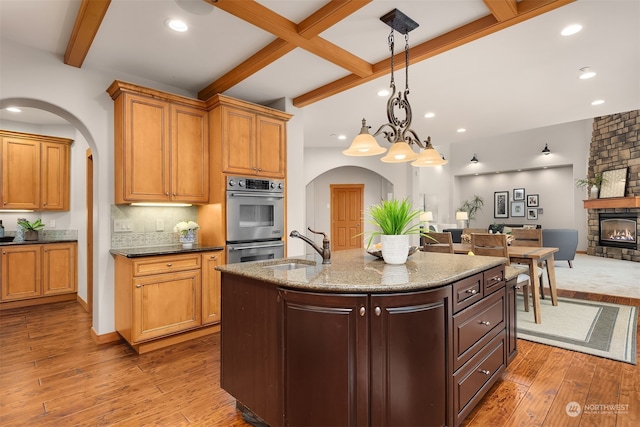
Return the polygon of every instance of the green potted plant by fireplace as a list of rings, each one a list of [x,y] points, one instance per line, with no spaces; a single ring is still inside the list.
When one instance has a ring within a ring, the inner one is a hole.
[[[393,199],[391,200],[383,200],[378,204],[371,206],[368,210],[368,220],[366,221],[380,229],[368,232],[369,236],[366,248],[370,247],[374,237],[380,236],[380,240],[382,256],[385,262],[389,264],[403,264],[407,260],[409,249],[409,236],[413,234],[421,234],[420,224],[417,220],[421,212],[420,210],[414,210],[410,201],[406,198],[402,200]]]
[[[39,219],[33,222],[28,221],[23,219],[23,220],[18,221],[18,225],[22,227],[24,231],[24,241],[35,241],[39,239],[39,231],[45,227],[45,224]]]

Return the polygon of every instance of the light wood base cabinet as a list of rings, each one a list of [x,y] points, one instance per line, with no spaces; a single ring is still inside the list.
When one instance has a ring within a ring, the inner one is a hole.
[[[77,291],[77,243],[64,243],[12,245],[2,247],[2,288],[1,301],[8,304],[4,308],[9,308],[8,303],[27,299],[30,304],[24,303],[19,306],[44,303],[48,301],[46,297],[65,294],[75,295]],[[13,304],[11,308],[17,306]]]
[[[220,298],[220,273],[214,269],[222,260],[222,252],[211,252],[129,258],[121,256],[115,256],[115,322],[116,330],[137,352],[141,353],[218,331]]]

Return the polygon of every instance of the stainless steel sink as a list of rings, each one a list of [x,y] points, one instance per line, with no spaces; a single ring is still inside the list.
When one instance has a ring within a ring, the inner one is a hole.
[[[304,268],[314,267],[315,266],[311,264],[301,263],[286,262],[288,263],[275,264],[273,265],[267,265],[262,268],[266,268],[276,270],[292,270]]]

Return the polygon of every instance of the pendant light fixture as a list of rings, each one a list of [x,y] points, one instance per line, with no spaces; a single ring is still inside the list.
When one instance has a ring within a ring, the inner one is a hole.
[[[548,155],[552,152],[551,151],[548,147],[548,144],[545,144],[545,146],[543,150],[542,151],[542,152],[544,155]]]
[[[376,136],[381,135],[392,145],[387,154],[380,160],[387,163],[399,163],[412,161],[411,165],[419,167],[443,165],[449,163],[433,147],[429,136],[426,141],[421,141],[415,131],[410,128],[412,117],[411,106],[408,99],[409,89],[408,75],[409,61],[409,52],[408,33],[418,27],[417,23],[397,9],[393,9],[379,19],[392,28],[388,38],[388,43],[391,54],[391,63],[390,94],[387,103],[387,116],[388,122],[380,126],[372,136],[363,118],[361,131],[352,142],[349,148],[343,151],[343,154],[351,156],[368,156],[381,154],[387,151],[385,147],[380,147],[375,138]],[[404,34],[405,40],[405,90],[397,93],[394,78],[394,31]],[[423,150],[421,154],[416,153],[410,146],[414,144]],[[404,119],[398,118],[396,114],[396,108],[404,113]]]

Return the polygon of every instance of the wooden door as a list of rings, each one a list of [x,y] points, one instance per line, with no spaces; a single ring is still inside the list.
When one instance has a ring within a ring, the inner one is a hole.
[[[285,178],[286,156],[286,129],[285,122],[267,117],[257,115],[257,126],[256,149],[255,155],[257,171],[258,175],[276,178]]]
[[[227,107],[223,107],[222,126],[222,164],[223,172],[233,174],[256,175],[254,155],[255,147],[256,123],[256,118],[255,114],[239,109],[235,109]]]
[[[154,202],[170,200],[170,177],[169,172],[170,166],[169,125],[170,115],[168,102],[153,99],[124,93],[125,100],[123,148],[120,154],[116,148],[116,183],[115,187],[116,203],[123,203],[135,201],[147,201]],[[120,173],[123,174],[123,189],[118,187]],[[123,191],[124,200],[119,200],[119,191]],[[119,171],[120,164],[124,164],[124,171]]]
[[[134,281],[132,319],[132,342],[138,342],[160,337],[187,330],[201,325],[201,270],[189,270],[180,272],[161,274],[135,278]]]
[[[171,200],[177,202],[202,203],[208,202],[209,172],[208,115],[206,111],[195,108],[174,104],[171,108]]]
[[[43,143],[41,153],[42,157],[41,162],[41,201],[43,210],[69,210],[69,201],[70,185],[69,181],[70,167],[70,152],[68,144],[48,143]]]
[[[330,186],[331,192],[331,250],[335,251],[342,250],[359,248],[363,248],[363,236],[354,237],[363,231],[362,217],[364,206],[363,198],[364,184],[333,184]]]
[[[41,295],[41,245],[20,245],[12,247],[2,247],[1,291],[2,301],[18,300],[23,299],[37,297]]]
[[[222,257],[224,251],[219,252],[202,253],[202,323],[205,324],[219,322],[221,318],[220,308],[221,298],[221,273],[215,269],[215,268],[223,263]]]
[[[453,425],[451,367],[449,342],[451,338],[451,291],[450,286],[434,290],[402,294],[372,295],[368,315],[370,320],[371,390],[371,425],[404,426],[436,426]]]
[[[2,137],[2,209],[40,209],[40,142],[35,140],[9,137]]]
[[[76,244],[60,243],[62,244],[51,244],[43,245],[42,250],[43,257],[42,260],[42,281],[43,295],[50,295],[76,292],[77,288],[77,269]]]

